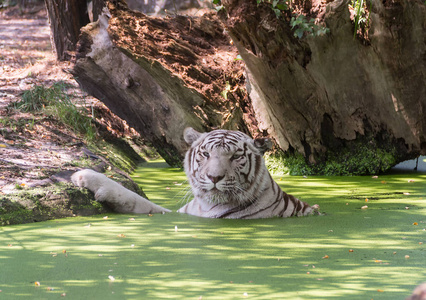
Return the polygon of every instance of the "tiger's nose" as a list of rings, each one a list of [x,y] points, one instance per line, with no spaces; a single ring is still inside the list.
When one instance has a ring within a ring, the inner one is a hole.
[[[225,177],[226,176],[215,176],[207,175],[208,178],[215,184],[217,183]]]

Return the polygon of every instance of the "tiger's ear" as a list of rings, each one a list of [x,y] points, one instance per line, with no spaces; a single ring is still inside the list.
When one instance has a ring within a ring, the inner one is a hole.
[[[201,133],[197,131],[191,127],[186,127],[184,131],[184,140],[185,140],[187,144],[191,145],[200,137],[202,133]]]
[[[271,139],[267,138],[258,138],[253,140],[254,146],[261,152],[262,156],[264,153],[272,148],[272,143]]]

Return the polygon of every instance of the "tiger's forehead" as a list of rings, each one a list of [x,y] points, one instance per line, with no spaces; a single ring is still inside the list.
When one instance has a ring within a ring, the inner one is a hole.
[[[207,150],[216,149],[220,149],[224,151],[235,151],[239,149],[243,148],[245,143],[250,137],[243,133],[238,131],[220,130],[216,130],[207,134],[199,146]]]

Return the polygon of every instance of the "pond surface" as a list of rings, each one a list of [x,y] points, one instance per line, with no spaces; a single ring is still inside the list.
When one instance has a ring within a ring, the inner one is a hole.
[[[284,190],[312,204],[318,203],[325,215],[299,218],[251,220],[228,220],[199,218],[174,212],[163,215],[125,215],[111,214],[107,216],[79,217],[24,225],[0,227],[0,299],[57,299],[61,294],[71,299],[373,299],[405,299],[415,287],[426,279],[426,175],[417,173],[370,177],[274,177]],[[148,197],[156,203],[175,211],[190,199],[185,175],[181,170],[170,168],[158,161],[141,166],[133,177],[143,188]]]

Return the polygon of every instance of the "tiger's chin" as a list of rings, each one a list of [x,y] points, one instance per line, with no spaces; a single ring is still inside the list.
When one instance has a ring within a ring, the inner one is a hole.
[[[235,203],[239,202],[235,200],[230,193],[225,191],[221,191],[217,189],[213,189],[211,190],[206,192],[200,195],[199,194],[199,198],[208,203],[213,204],[223,204]]]
[[[223,191],[216,189],[212,189],[210,190],[205,190],[201,193],[198,193],[197,198],[207,203],[212,204],[228,204],[234,206],[245,206],[249,201],[247,197],[244,197],[244,193],[235,193],[235,190],[227,190]]]

